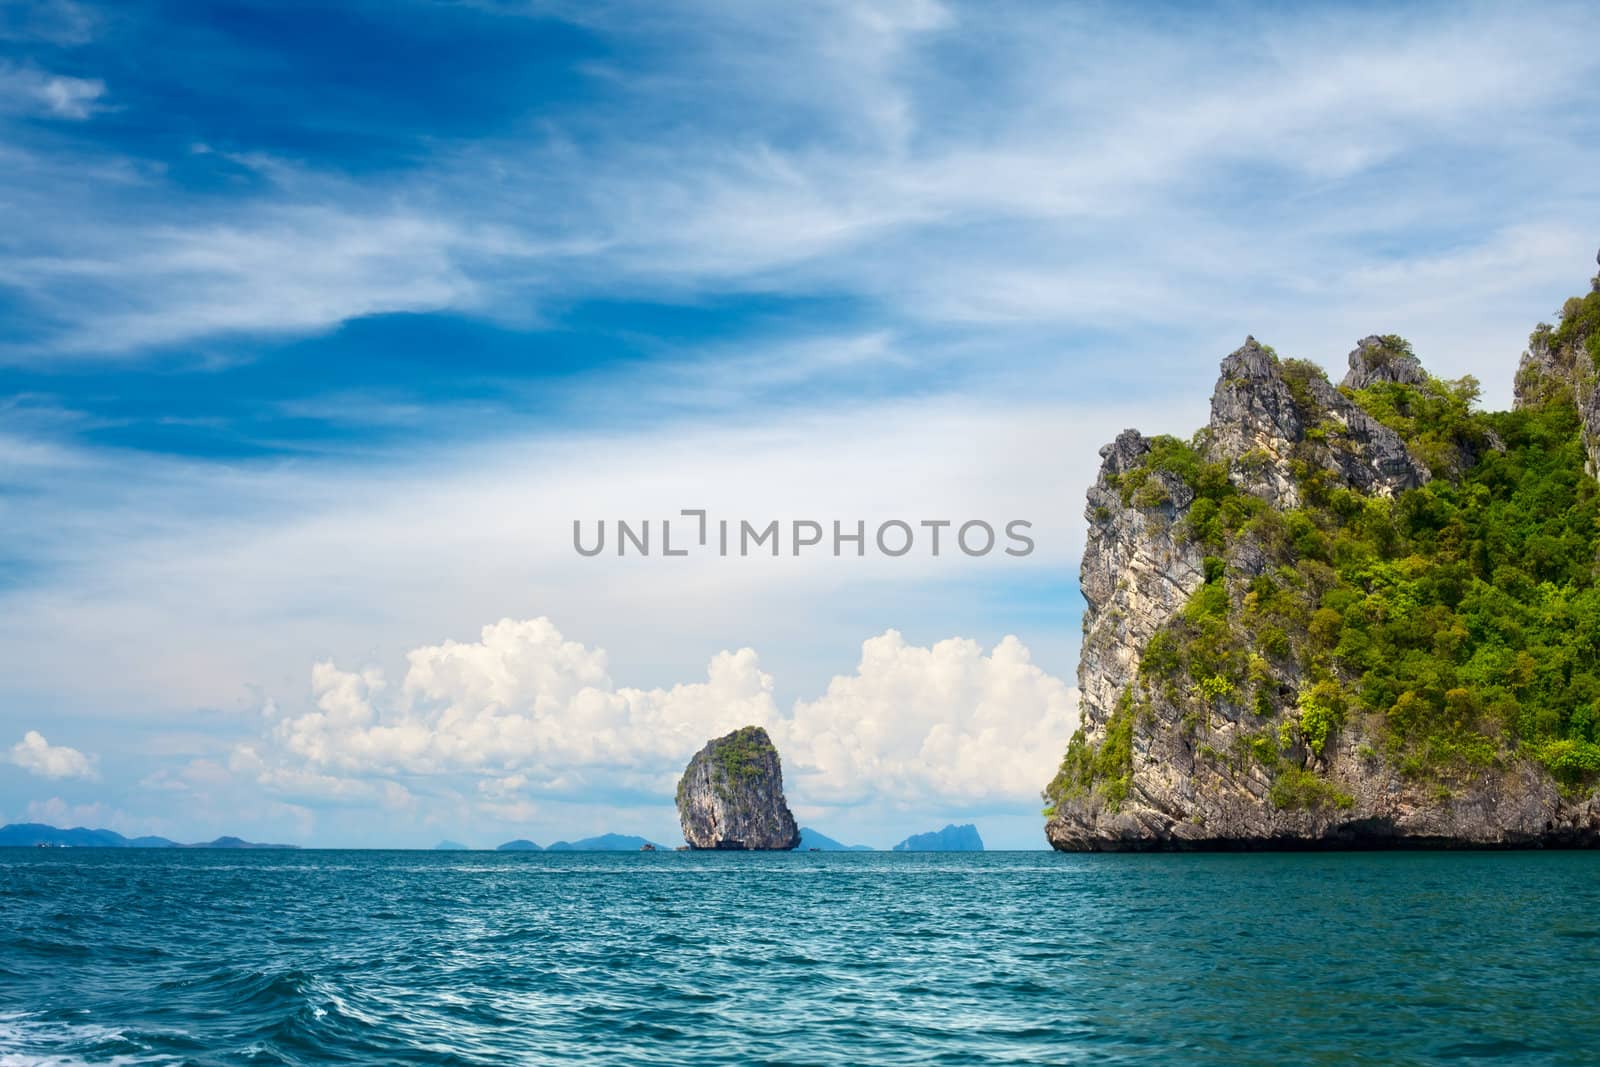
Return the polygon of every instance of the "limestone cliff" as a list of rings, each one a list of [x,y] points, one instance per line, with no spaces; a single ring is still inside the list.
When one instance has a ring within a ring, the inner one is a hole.
[[[1570,442],[1574,467],[1594,476],[1600,456],[1600,285],[1592,296],[1568,303],[1559,326],[1536,330],[1517,378],[1518,412],[1489,416],[1472,409],[1476,382],[1432,379],[1398,336],[1366,337],[1349,355],[1349,371],[1337,388],[1313,364],[1283,359],[1251,338],[1223,360],[1207,426],[1188,442],[1126,431],[1106,448],[1088,502],[1081,586],[1087,602],[1079,677],[1083,724],[1046,795],[1047,837],[1058,850],[1102,849],[1584,844],[1600,843],[1600,663],[1600,637],[1548,619],[1553,610],[1580,618],[1594,600],[1593,484],[1561,467],[1550,442]],[[1535,470],[1555,495],[1518,498],[1523,470]],[[1549,657],[1539,627],[1560,634],[1561,671],[1540,666]]]
[[[800,833],[784,798],[780,757],[764,729],[750,725],[709,742],[690,761],[677,787],[677,808],[686,842],[694,849],[744,850],[792,850],[800,844]]]
[[[1591,293],[1586,297],[1572,297],[1564,305],[1559,329],[1542,323],[1534,332],[1519,365],[1514,390],[1516,408],[1520,409],[1554,400],[1573,403],[1581,415],[1588,475],[1600,478],[1600,390],[1596,386],[1600,362],[1600,273],[1591,281]]]

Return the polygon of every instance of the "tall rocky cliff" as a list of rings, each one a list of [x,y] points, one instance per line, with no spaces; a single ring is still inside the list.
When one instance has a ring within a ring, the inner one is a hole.
[[[1338,388],[1315,365],[1281,358],[1251,338],[1223,360],[1207,426],[1187,442],[1126,431],[1101,451],[1102,467],[1088,495],[1081,587],[1087,602],[1079,677],[1083,724],[1046,794],[1047,838],[1060,850],[1106,849],[1575,844],[1600,842],[1600,590],[1595,590],[1595,485],[1600,455],[1600,284],[1567,303],[1559,326],[1537,329],[1517,375],[1517,412],[1490,415],[1475,410],[1476,382],[1430,377],[1400,337],[1371,335],[1358,343]]]
[[[709,742],[690,760],[677,786],[677,806],[686,842],[694,849],[746,850],[792,850],[800,844],[800,832],[784,798],[780,757],[766,732],[760,727],[748,726]]]

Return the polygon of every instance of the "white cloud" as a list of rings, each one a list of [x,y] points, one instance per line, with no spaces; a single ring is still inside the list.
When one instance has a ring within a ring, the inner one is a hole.
[[[51,74],[28,67],[0,65],[0,110],[15,112],[42,114],[50,117],[78,121],[86,119],[102,108],[101,100],[107,90],[104,81]]]
[[[460,253],[489,240],[443,218],[399,208],[354,211],[316,205],[283,205],[199,225],[167,224],[96,228],[74,235],[70,254],[19,256],[0,261],[0,279],[31,295],[40,311],[66,324],[58,344],[77,353],[121,352],[220,334],[311,334],[363,315],[470,308],[478,302],[479,283],[469,277]],[[93,313],[74,312],[71,302],[93,293]]]
[[[992,801],[1031,802],[1050,778],[1077,723],[1076,692],[1032,663],[1027,647],[1011,635],[986,654],[974,640],[948,639],[929,648],[910,645],[893,630],[865,642],[855,674],[834,678],[822,698],[796,704],[792,718],[779,726],[787,747],[803,759],[793,789],[811,803],[854,804],[869,797],[906,806],[925,806],[942,801],[946,807]]]
[[[692,423],[432,448],[396,465],[229,467],[106,453],[16,451],[10,478],[33,494],[28,514],[0,524],[12,549],[38,561],[42,580],[0,592],[0,666],[18,694],[47,693],[85,716],[104,708],[169,717],[186,706],[260,711],[264,694],[282,697],[314,660],[379,664],[391,682],[402,679],[401,651],[431,642],[439,632],[472,633],[484,620],[549,613],[570,633],[605,647],[636,685],[668,686],[703,669],[709,651],[750,644],[793,695],[819,692],[864,635],[895,627],[924,643],[958,631],[991,644],[1012,630],[1058,675],[1070,670],[1079,602],[1069,584],[1082,534],[1080,489],[1098,465],[1096,450],[1137,417],[1120,405],[1075,403],[1003,407],[931,400],[822,413],[802,411],[752,424]],[[571,521],[672,516],[686,506],[757,523],[773,517],[1031,520],[1039,549],[1028,559],[907,558],[577,559],[571,545]],[[982,590],[1019,582],[1059,589],[1055,618],[971,621]],[[1138,417],[1155,429],[1180,429],[1205,416],[1203,395],[1178,414],[1147,407]],[[101,649],[103,671],[74,670],[73,648]]]
[[[22,204],[12,258],[0,272],[57,325],[31,358],[63,351],[100,356],[239,333],[319,331],[374,312],[460,310],[524,321],[549,304],[600,294],[609,299],[753,290],[854,295],[915,323],[1119,325],[1127,315],[1177,323],[1237,314],[1287,277],[1310,275],[1320,291],[1302,294],[1306,310],[1362,295],[1335,285],[1338,275],[1372,268],[1397,244],[1424,258],[1442,231],[1489,243],[1509,226],[1570,221],[1562,202],[1583,199],[1595,149],[1559,121],[1589,106],[1597,59],[1584,45],[1594,14],[1574,5],[1534,21],[1484,6],[1447,11],[1238,17],[1224,29],[1201,16],[1156,28],[1105,15],[887,2],[836,5],[828,12],[711,6],[692,19],[657,17],[633,7],[565,12],[638,52],[636,63],[590,71],[616,91],[530,137],[428,145],[416,170],[352,182],[331,169],[276,159],[260,170],[265,189],[228,205],[188,204],[162,220],[119,208],[113,183],[48,181],[24,165],[6,199]],[[17,94],[60,115],[88,113],[104,86],[13,70]],[[1500,292],[1515,291],[1525,277],[1516,259],[1498,262]],[[1395,239],[1422,217],[1430,230],[1416,243]],[[984,74],[985,94],[971,94],[962,77]]]
[[[1029,804],[1047,780],[1076,722],[1074,694],[1064,683],[1036,667],[1021,642],[1008,636],[987,654],[976,642],[952,638],[928,648],[913,646],[894,630],[864,642],[855,674],[835,677],[823,696],[780,713],[771,676],[762,671],[754,650],[723,651],[711,658],[705,681],[647,690],[615,685],[608,673],[605,652],[566,640],[547,618],[485,625],[477,643],[446,642],[413,650],[400,691],[392,694],[377,670],[355,673],[321,662],[312,671],[314,710],[278,721],[265,747],[244,746],[234,761],[269,789],[285,795],[365,802],[375,799],[372,777],[478,775],[479,809],[511,821],[528,821],[539,811],[529,796],[621,789],[667,796],[685,761],[709,738],[750,723],[770,730],[785,759],[789,795],[799,804],[958,808],[975,804]]]
[[[317,710],[280,721],[272,736],[283,752],[314,768],[347,774],[434,775],[464,772],[497,775],[502,784],[531,776],[550,789],[597,767],[647,781],[710,735],[747,722],[769,722],[775,714],[770,677],[760,672],[753,651],[723,652],[711,660],[707,681],[650,691],[615,686],[607,673],[605,652],[565,640],[547,618],[504,621],[484,627],[477,643],[446,642],[413,650],[401,690],[392,702],[383,699],[387,686],[380,671],[348,672],[324,661],[312,669],[312,693]]]
[[[10,751],[10,762],[36,775],[52,779],[81,778],[93,779],[98,777],[94,758],[68,746],[52,746],[39,732],[31,730]]]

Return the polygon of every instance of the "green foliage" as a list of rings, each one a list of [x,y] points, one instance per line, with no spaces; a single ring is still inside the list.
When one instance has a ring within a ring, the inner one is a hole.
[[[1312,752],[1320,757],[1332,731],[1343,722],[1345,711],[1345,698],[1338,684],[1330,680],[1324,680],[1301,691],[1299,698],[1299,724],[1301,733]]]
[[[1354,803],[1353,797],[1312,772],[1292,765],[1285,764],[1280,766],[1271,786],[1269,797],[1274,806],[1283,809],[1302,809],[1315,810],[1327,808],[1350,809]]]
[[[1384,716],[1395,751],[1409,755],[1408,767],[1422,774],[1448,763],[1490,763],[1503,738],[1534,743],[1567,736],[1576,712],[1600,697],[1600,590],[1596,590],[1594,565],[1600,505],[1594,482],[1585,475],[1577,415],[1571,407],[1555,403],[1507,414],[1468,416],[1506,441],[1506,452],[1487,451],[1457,482],[1438,480],[1402,495],[1389,505],[1388,530],[1381,544],[1370,526],[1312,516],[1327,531],[1337,579],[1320,606],[1339,615],[1337,627],[1319,611],[1313,659],[1349,679],[1357,706]],[[1446,408],[1414,429],[1420,435],[1441,434],[1441,422],[1460,418],[1460,410]]]
[[[1249,519],[1265,508],[1263,502],[1238,492],[1229,480],[1227,464],[1207,461],[1195,444],[1168,435],[1151,438],[1150,449],[1141,465],[1116,477],[1112,483],[1119,491],[1123,505],[1150,509],[1171,503],[1166,479],[1175,479],[1194,495],[1181,535],[1204,545],[1220,548],[1227,536],[1241,528]]]
[[[1140,661],[1140,674],[1147,677],[1162,678],[1169,678],[1182,667],[1181,650],[1174,636],[1169,631],[1158,631],[1147,643]]]
[[[1045,813],[1053,814],[1056,807],[1068,799],[1081,798],[1097,791],[1109,810],[1116,811],[1125,799],[1131,783],[1133,767],[1132,738],[1136,712],[1131,691],[1125,691],[1106,722],[1104,738],[1098,746],[1091,745],[1082,727],[1073,736],[1057,775],[1045,789],[1044,796],[1049,803]]]
[[[1282,376],[1298,409],[1315,421],[1321,418],[1321,408],[1313,395],[1313,380],[1327,384],[1326,374],[1318,364],[1305,360],[1289,359],[1281,362]]]
[[[1511,413],[1476,412],[1477,382],[1430,380],[1420,387],[1380,383],[1350,396],[1371,415],[1394,429],[1433,467],[1435,480],[1391,498],[1367,497],[1326,482],[1314,491],[1302,483],[1304,508],[1290,512],[1250,510],[1237,525],[1221,521],[1231,494],[1217,490],[1191,510],[1190,525],[1206,547],[1205,579],[1160,640],[1157,661],[1168,690],[1202,702],[1242,698],[1257,717],[1285,728],[1284,745],[1298,738],[1316,756],[1352,715],[1378,731],[1387,756],[1407,774],[1442,782],[1526,752],[1569,787],[1600,781],[1600,584],[1595,580],[1600,533],[1600,488],[1586,473],[1579,419],[1568,394]],[[1302,769],[1276,778],[1274,801],[1290,808],[1340,803],[1342,794],[1316,792],[1314,773]],[[1600,293],[1570,303],[1556,336],[1558,344],[1600,336]],[[1269,562],[1263,574],[1230,579],[1225,559],[1242,538],[1252,540]],[[1314,368],[1283,362],[1293,392],[1310,396]],[[1255,758],[1277,769],[1279,741],[1252,740]]]
[[[762,773],[768,760],[776,757],[776,750],[759,727],[744,727],[716,746],[711,752],[726,781],[737,783],[744,783],[755,779]]]
[[[1558,350],[1572,344],[1582,344],[1595,367],[1600,369],[1600,290],[1595,290],[1583,297],[1575,297],[1568,300],[1563,308],[1560,325],[1550,337],[1551,347]]]
[[[1534,749],[1534,756],[1549,769],[1563,783],[1571,785],[1600,774],[1600,745],[1590,741],[1570,738],[1565,738],[1545,742]]]
[[[1429,379],[1426,385],[1419,387],[1381,381],[1350,395],[1367,413],[1402,436],[1410,448],[1438,476],[1457,477],[1473,458],[1488,447],[1487,421],[1472,410],[1482,391],[1477,379],[1469,375],[1455,380]]]

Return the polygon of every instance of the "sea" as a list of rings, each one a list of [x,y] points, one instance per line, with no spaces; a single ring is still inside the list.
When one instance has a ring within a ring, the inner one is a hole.
[[[0,1064],[1186,1064],[1600,1063],[1600,854],[1571,852],[1080,855],[1045,853],[428,853],[424,852],[0,849]]]

